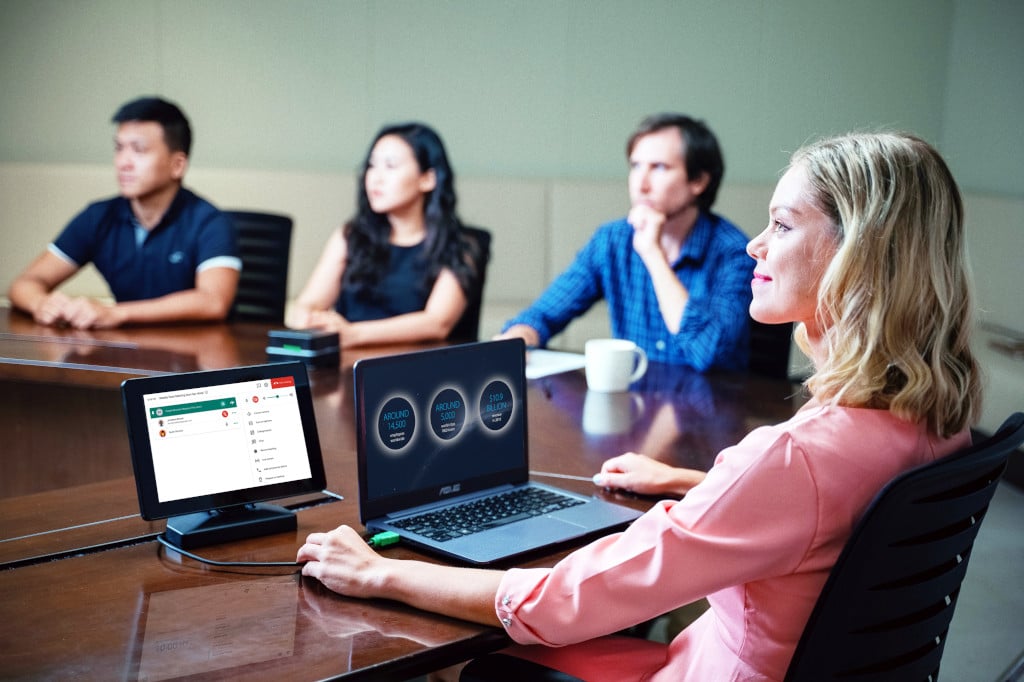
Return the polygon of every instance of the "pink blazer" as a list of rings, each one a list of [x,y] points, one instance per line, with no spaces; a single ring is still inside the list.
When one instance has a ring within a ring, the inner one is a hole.
[[[804,626],[830,570],[859,517],[878,490],[898,473],[969,445],[968,430],[946,441],[929,435],[923,424],[903,422],[887,411],[823,406],[810,402],[786,423],[756,429],[738,444],[721,451],[706,479],[680,501],[661,501],[622,533],[604,537],[572,553],[552,569],[512,569],[505,574],[495,599],[496,612],[515,643],[532,646],[515,648],[515,653],[589,680],[717,680],[782,680]],[[604,636],[649,619],[706,596],[712,608],[667,645],[636,639]]]

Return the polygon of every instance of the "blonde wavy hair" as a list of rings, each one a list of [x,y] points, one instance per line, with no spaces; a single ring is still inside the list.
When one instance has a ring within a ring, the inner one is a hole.
[[[893,133],[847,135],[820,141],[795,152],[791,162],[805,167],[818,208],[831,218],[837,230],[838,249],[825,273],[819,289],[817,315],[826,331],[826,357],[806,384],[818,399],[851,406],[887,409],[902,418],[914,421],[925,420],[931,432],[946,438],[973,424],[980,408],[981,392],[979,371],[970,346],[973,310],[972,284],[963,231],[963,204],[957,185],[943,159],[929,144],[915,136]],[[797,329],[797,342],[806,349],[806,329]]]

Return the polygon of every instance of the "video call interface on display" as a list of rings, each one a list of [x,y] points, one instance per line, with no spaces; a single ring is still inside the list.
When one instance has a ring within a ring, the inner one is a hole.
[[[156,518],[220,506],[249,503],[323,488],[322,466],[306,375],[301,363],[282,363],[266,366],[130,380],[124,383],[125,404],[143,516]]]
[[[366,474],[360,477],[364,502],[422,491],[432,497],[441,486],[455,486],[444,493],[471,492],[463,486],[479,483],[475,489],[490,484],[489,478],[497,473],[526,468],[526,436],[525,397],[522,393],[524,358],[522,343],[492,342],[477,344],[474,352],[464,346],[429,352],[429,362],[419,353],[363,360],[356,363],[357,425],[361,442],[360,464]]]
[[[310,473],[298,410],[293,377],[285,376],[263,380],[145,395],[144,400],[149,418],[149,430],[158,498],[162,502],[273,483],[293,481],[309,477]]]

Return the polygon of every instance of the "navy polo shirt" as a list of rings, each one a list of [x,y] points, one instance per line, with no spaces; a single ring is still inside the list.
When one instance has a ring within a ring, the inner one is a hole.
[[[139,241],[136,236],[138,226],[128,199],[119,197],[91,204],[71,221],[49,248],[52,252],[80,267],[92,262],[106,280],[115,299],[119,302],[150,299],[194,288],[196,273],[205,268],[219,266],[241,269],[234,226],[230,219],[208,202],[186,189],[181,187],[160,222]]]

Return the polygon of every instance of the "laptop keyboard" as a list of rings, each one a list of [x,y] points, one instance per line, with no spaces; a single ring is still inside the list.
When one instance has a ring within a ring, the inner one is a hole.
[[[441,542],[468,535],[502,525],[581,504],[583,500],[556,492],[534,487],[526,487],[439,510],[392,522],[395,527],[425,536],[435,541]]]

